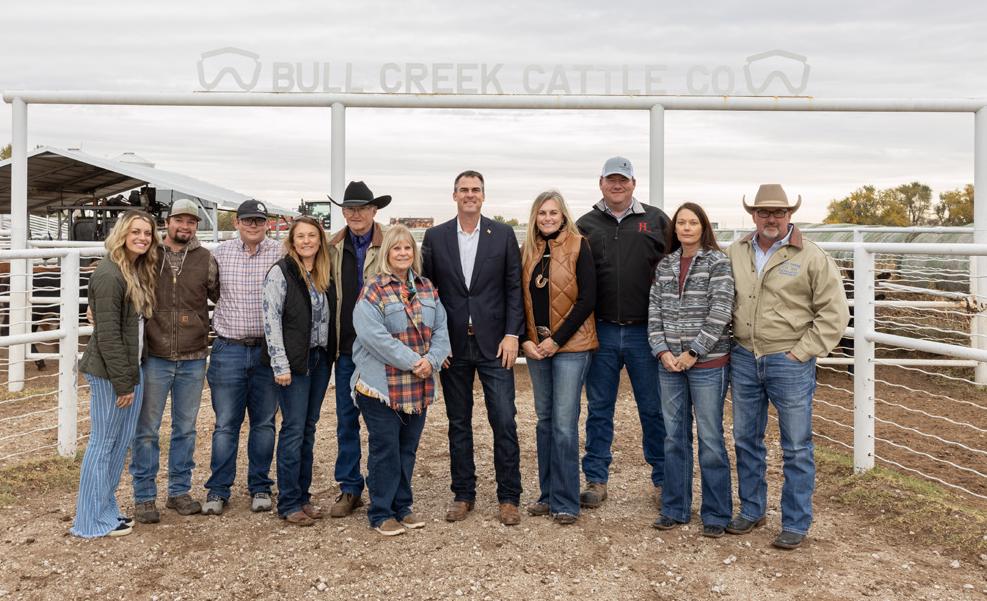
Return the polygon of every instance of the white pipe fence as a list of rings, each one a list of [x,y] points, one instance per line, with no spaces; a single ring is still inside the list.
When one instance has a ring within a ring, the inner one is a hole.
[[[852,426],[817,413],[817,418],[822,424],[852,429],[852,446],[824,434],[819,437],[852,449],[854,469],[859,473],[874,468],[875,458],[910,471],[919,471],[892,459],[879,458],[874,445],[879,442],[899,451],[933,459],[967,473],[981,475],[977,469],[933,456],[906,444],[877,436],[874,425],[881,424],[960,448],[972,453],[987,455],[986,451],[877,416],[876,405],[888,406],[968,428],[975,432],[987,432],[987,424],[971,424],[877,397],[875,390],[878,383],[987,410],[985,406],[933,392],[912,390],[900,384],[879,379],[875,375],[875,366],[895,366],[937,376],[920,368],[975,368],[987,362],[987,352],[977,347],[976,340],[967,346],[876,331],[875,308],[883,305],[875,300],[877,271],[875,256],[887,254],[927,254],[987,256],[987,244],[945,245],[870,243],[862,242],[863,234],[858,232],[856,241],[849,244],[854,250],[854,326],[846,332],[853,340],[853,357],[831,357],[818,361],[822,369],[834,369],[830,366],[853,366],[853,391],[835,387],[852,396],[853,410],[817,397],[817,403],[853,416]],[[80,256],[103,254],[101,249],[62,248],[58,249],[0,250],[0,261],[58,258],[61,263],[60,298],[44,297],[46,303],[61,302],[57,330],[32,333],[19,333],[0,337],[0,347],[11,347],[36,342],[59,342],[59,352],[43,354],[45,358],[58,358],[57,451],[61,456],[72,456],[77,452],[79,415],[78,350],[79,336],[92,330],[80,322]],[[939,359],[908,357],[876,357],[876,348],[879,344],[943,356]],[[986,497],[933,475],[918,473],[978,497]],[[7,436],[13,438],[52,428],[39,429]],[[834,246],[844,249],[848,243],[832,244],[821,243],[824,248]],[[960,382],[970,382],[961,378],[944,376]],[[31,308],[29,303],[25,310],[30,316]],[[49,411],[44,409],[28,415]]]
[[[136,93],[40,91],[7,91],[2,97],[12,105],[12,147],[10,251],[0,251],[0,260],[10,260],[10,336],[0,338],[0,346],[8,345],[8,387],[11,392],[23,389],[27,345],[29,341],[60,340],[58,453],[74,454],[76,441],[77,344],[81,326],[74,312],[78,306],[78,286],[66,291],[65,282],[70,276],[78,280],[79,255],[89,248],[27,250],[27,182],[28,104],[254,107],[320,107],[330,109],[331,165],[330,190],[338,201],[345,184],[345,129],[347,108],[411,108],[544,110],[637,110],[649,112],[650,204],[664,206],[664,175],[665,114],[666,110],[916,112],[973,114],[974,138],[974,188],[987,190],[987,99],[827,99],[804,97],[465,95],[413,94]],[[835,357],[819,362],[824,370],[853,361],[854,374],[852,427],[819,415],[820,420],[853,430],[853,446],[820,433],[819,437],[853,449],[856,471],[872,469],[876,458],[875,441],[919,455],[931,455],[875,435],[876,403],[952,421],[875,396],[875,385],[898,386],[875,377],[875,365],[893,365],[901,369],[918,369],[918,365],[939,367],[975,366],[977,384],[987,384],[987,317],[983,310],[987,288],[987,250],[987,203],[974,203],[973,244],[912,244],[864,243],[863,233],[871,228],[857,228],[854,243],[822,243],[828,251],[853,252],[855,326],[848,334],[854,341],[854,357]],[[969,296],[935,295],[927,289],[920,291],[944,300],[919,299],[905,307],[897,300],[877,302],[876,254],[969,256]],[[965,308],[970,318],[968,345],[951,344],[955,333],[942,328],[935,340],[876,331],[896,325],[875,317],[875,307],[895,307],[945,311],[966,299],[971,300]],[[53,332],[27,335],[31,304],[29,259],[57,256],[63,260],[62,307],[59,328]],[[936,360],[874,356],[876,345],[904,348],[950,357]],[[886,457],[886,463],[911,471],[918,471]],[[944,483],[987,499],[956,484]],[[29,242],[38,248],[49,244]],[[964,402],[941,395],[947,401]],[[942,480],[919,471],[932,480]],[[932,457],[941,463],[956,464]]]

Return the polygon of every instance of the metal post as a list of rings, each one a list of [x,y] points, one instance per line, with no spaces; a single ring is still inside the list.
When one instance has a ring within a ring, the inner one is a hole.
[[[874,367],[875,345],[867,339],[866,335],[874,329],[875,315],[875,264],[874,255],[863,247],[864,237],[863,232],[855,231],[854,236],[854,370],[854,443],[853,447],[854,463],[854,472],[861,473],[874,468],[875,402],[875,381]]]
[[[78,392],[78,365],[80,273],[80,250],[71,250],[61,260],[61,291],[60,328],[64,333],[64,337],[60,340],[59,349],[58,437],[58,454],[64,457],[75,457],[77,448]]]
[[[12,102],[12,153],[11,176],[11,250],[27,249],[28,214],[27,209],[27,105],[22,98],[14,98]],[[29,317],[26,309],[27,297],[27,278],[28,260],[19,259],[10,261],[10,308],[9,313],[10,335],[24,334],[28,331],[26,323]],[[24,368],[26,347],[22,344],[16,344],[8,348],[8,391],[15,392],[23,390],[24,384]]]
[[[346,144],[345,131],[345,105],[339,102],[331,104],[331,175],[330,188],[333,201],[342,202],[345,186],[345,148]],[[334,205],[330,208],[331,225],[333,230],[339,230],[343,223],[341,209]]]
[[[649,203],[656,208],[664,209],[664,107],[660,105],[653,105],[650,110],[650,143],[649,166],[650,172]]]
[[[215,242],[219,242],[219,227],[218,222],[219,218],[218,209],[218,204],[214,204],[212,208],[212,232],[213,236],[212,241]]]
[[[987,108],[981,108],[975,114],[974,181],[975,195],[979,194],[980,198],[987,199],[987,150]],[[978,255],[970,258],[971,285],[970,291],[978,305],[987,299],[987,284],[980,276],[987,275],[987,256]],[[987,243],[987,202],[978,202],[974,201],[974,243],[980,244]],[[971,321],[972,347],[987,351],[987,316],[979,311]],[[987,364],[979,363],[975,371],[975,380],[978,385],[987,385]]]

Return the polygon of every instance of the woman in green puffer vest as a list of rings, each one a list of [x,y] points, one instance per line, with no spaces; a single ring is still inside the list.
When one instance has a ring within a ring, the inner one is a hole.
[[[143,322],[152,316],[157,278],[156,268],[160,244],[153,218],[143,211],[129,210],[119,218],[106,240],[107,257],[98,266],[90,279],[88,299],[96,325],[79,366],[90,386],[90,412],[91,432],[82,465],[76,515],[71,534],[85,538],[130,534],[134,522],[120,514],[115,495],[139,415],[142,397],[141,359],[143,354]]]

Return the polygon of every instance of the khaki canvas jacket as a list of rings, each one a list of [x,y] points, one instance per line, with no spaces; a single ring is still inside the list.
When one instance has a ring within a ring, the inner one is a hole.
[[[342,275],[342,263],[345,240],[349,230],[345,225],[341,230],[334,233],[329,240],[330,248],[330,259],[337,299],[335,313],[336,356],[338,357],[340,337],[341,309],[343,304]],[[383,235],[387,228],[374,221],[372,239],[366,255],[363,272],[365,282],[373,280],[376,259],[381,246]],[[352,321],[352,315],[346,317],[347,321]]]
[[[838,343],[849,321],[849,310],[845,292],[837,266],[832,258],[811,241],[804,239],[798,228],[794,226],[789,242],[770,257],[760,276],[756,272],[753,233],[734,243],[726,250],[731,262],[736,288],[733,317],[734,339],[757,357],[780,352],[790,352],[801,361],[827,355]]]

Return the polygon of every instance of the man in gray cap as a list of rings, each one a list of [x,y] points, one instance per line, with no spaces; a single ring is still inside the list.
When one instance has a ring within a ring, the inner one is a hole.
[[[741,510],[725,528],[729,534],[745,534],[766,523],[767,498],[765,434],[769,401],[777,409],[784,479],[781,496],[781,531],[771,544],[784,550],[800,547],[811,524],[815,471],[812,436],[812,399],[816,384],[816,358],[826,356],[839,341],[849,321],[849,309],[838,268],[830,255],[805,238],[790,219],[801,203],[801,197],[791,206],[781,184],[764,184],[759,188],[752,206],[742,201],[745,210],[752,216],[757,231],[732,244],[727,251],[733,269],[736,291],[733,318],[734,345],[730,359],[734,434]]]
[[[644,457],[651,466],[651,480],[657,500],[664,480],[664,429],[658,378],[658,360],[651,352],[647,333],[650,289],[657,264],[667,251],[666,236],[669,220],[664,211],[639,202],[633,195],[636,184],[632,163],[620,156],[607,159],[598,183],[603,197],[588,213],[578,219],[576,226],[587,239],[593,252],[597,281],[596,327],[599,344],[586,379],[587,411],[585,448],[582,465],[587,484],[580,496],[580,504],[587,508],[596,508],[606,500],[614,427],[614,415],[621,370],[626,367],[633,390],[641,424]]]
[[[142,523],[157,523],[161,517],[156,506],[156,478],[159,466],[159,432],[167,398],[170,392],[172,417],[168,464],[167,506],[182,515],[199,513],[202,505],[190,496],[197,417],[201,401],[208,346],[209,321],[207,300],[216,301],[219,297],[218,266],[211,253],[200,245],[196,233],[200,218],[197,204],[187,198],[173,202],[166,221],[167,232],[163,242],[163,252],[159,259],[155,311],[146,324],[146,338],[149,355],[143,367],[144,379],[143,401],[132,446],[130,469],[132,475],[135,503],[135,519]]]

